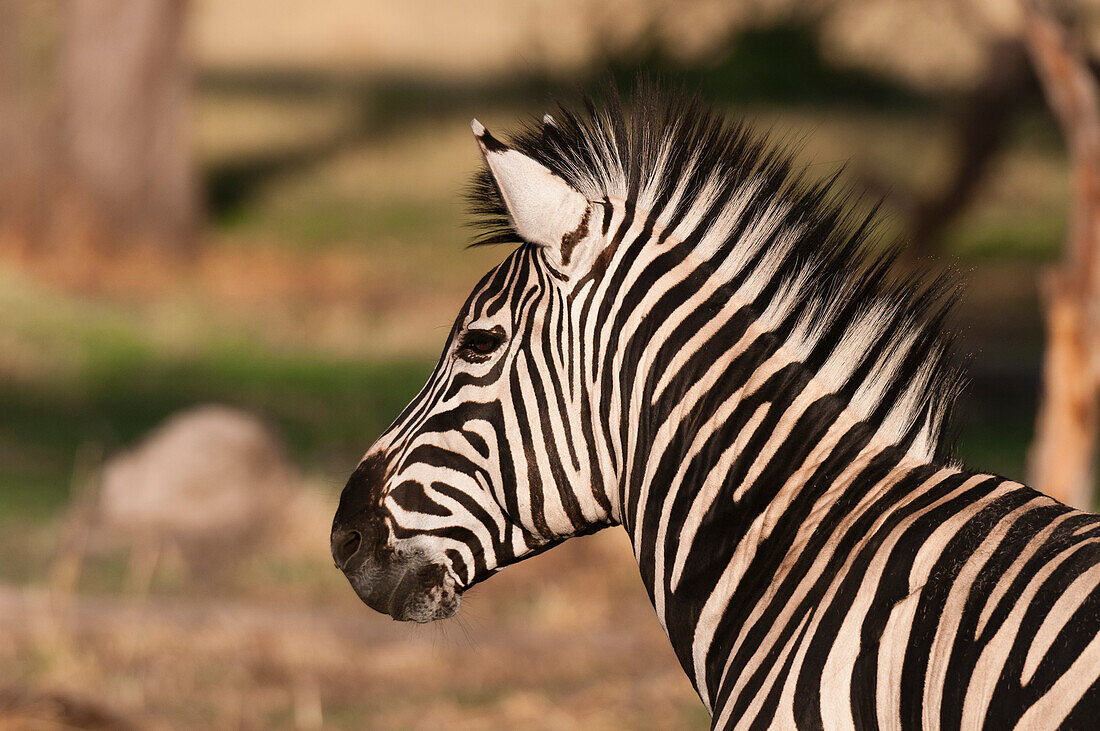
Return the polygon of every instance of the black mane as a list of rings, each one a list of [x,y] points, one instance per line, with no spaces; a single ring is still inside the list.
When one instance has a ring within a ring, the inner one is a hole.
[[[505,143],[548,167],[592,201],[607,197],[632,201],[640,211],[666,207],[671,200],[682,213],[705,197],[700,226],[709,229],[721,221],[722,207],[742,191],[752,191],[741,206],[737,224],[716,232],[730,251],[739,246],[765,246],[763,241],[746,241],[746,232],[765,215],[780,216],[775,230],[790,234],[778,273],[795,293],[812,335],[806,365],[817,370],[840,344],[885,338],[890,344],[883,360],[862,365],[849,380],[869,381],[880,373],[882,382],[871,412],[881,421],[915,382],[922,392],[903,417],[907,439],[925,430],[937,459],[950,458],[951,440],[945,439],[955,399],[964,380],[952,356],[954,338],[944,327],[958,290],[955,277],[943,271],[931,277],[897,271],[900,242],[885,240],[879,231],[877,205],[869,214],[857,214],[856,195],[838,183],[839,173],[822,182],[809,182],[789,152],[741,123],[734,123],[692,94],[664,92],[640,82],[626,104],[612,87],[596,98],[585,96],[579,111],[560,103],[552,118],[533,119]],[[499,191],[485,169],[475,177],[469,197],[479,235],[471,245],[523,243],[509,223]]]

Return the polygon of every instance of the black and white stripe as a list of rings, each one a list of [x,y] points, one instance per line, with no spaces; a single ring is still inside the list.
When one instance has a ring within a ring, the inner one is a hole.
[[[639,89],[629,115],[614,96],[579,113],[563,108],[503,144],[474,122],[487,166],[475,185],[474,200],[486,230],[479,243],[516,242],[517,248],[478,284],[457,319],[439,364],[423,390],[370,450],[345,490],[333,529],[334,555],[365,602],[398,618],[422,621],[453,615],[461,592],[503,567],[573,536],[621,523],[631,537],[643,579],[679,659],[718,727],[843,728],[1084,728],[1095,724],[1100,707],[1100,518],[1070,509],[1025,486],[959,466],[945,451],[943,432],[961,378],[949,364],[950,341],[942,325],[951,297],[949,283],[892,275],[893,247],[878,250],[873,217],[858,218],[832,182],[815,186],[801,179],[788,156],[694,101]]]

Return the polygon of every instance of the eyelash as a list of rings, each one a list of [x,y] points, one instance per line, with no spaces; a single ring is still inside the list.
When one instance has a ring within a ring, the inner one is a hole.
[[[489,330],[470,330],[465,333],[457,351],[458,356],[468,362],[483,362],[489,358],[491,354],[497,350],[504,340],[504,333],[502,328],[497,326]]]

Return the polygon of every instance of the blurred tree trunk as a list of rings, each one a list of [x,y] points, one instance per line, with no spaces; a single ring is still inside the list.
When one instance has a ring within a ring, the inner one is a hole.
[[[1083,56],[1071,43],[1065,28],[1033,6],[1025,5],[1025,35],[1044,93],[1062,128],[1070,157],[1072,181],[1071,214],[1061,262],[1043,275],[1042,288],[1046,306],[1047,349],[1044,361],[1042,391],[1034,441],[1028,458],[1031,484],[1061,501],[1079,508],[1091,508],[1095,489],[1100,387],[1100,92]]]
[[[1026,51],[1017,39],[1000,39],[990,43],[987,53],[986,71],[978,84],[964,99],[955,114],[953,134],[956,159],[950,177],[941,189],[913,203],[912,213],[910,256],[929,257],[942,253],[942,236],[945,230],[972,201],[992,162],[1002,149],[1016,113],[1024,100],[1030,73]]]
[[[901,210],[908,226],[906,256],[914,265],[920,265],[921,260],[942,255],[944,232],[973,201],[998,154],[1003,150],[1014,119],[1026,100],[1031,87],[1031,70],[1026,48],[1020,38],[996,38],[985,45],[985,70],[975,86],[956,103],[951,122],[952,165],[945,181],[938,189],[924,194],[874,171],[863,171],[859,174],[864,187],[873,195],[889,200]]]
[[[94,209],[107,233],[117,243],[149,241],[174,248],[187,248],[195,237],[199,215],[195,176],[191,155],[189,90],[190,72],[184,41],[186,0],[67,0],[63,50],[60,61],[64,103],[64,132],[68,145],[68,161],[79,185],[88,193]]]
[[[56,3],[32,2],[21,4],[20,0],[0,0],[0,162],[0,231],[6,244],[14,243],[22,249],[40,238],[49,224],[45,204],[57,164],[56,111],[48,52],[50,21],[56,13]]]
[[[5,164],[0,172],[0,235],[33,254],[70,250],[81,245],[112,252],[144,246],[179,253],[193,248],[201,216],[191,140],[190,73],[184,38],[186,0],[0,0],[0,157]]]

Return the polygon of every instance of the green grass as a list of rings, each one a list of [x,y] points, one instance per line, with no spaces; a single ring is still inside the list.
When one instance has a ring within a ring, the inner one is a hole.
[[[962,419],[957,445],[957,456],[964,464],[974,469],[989,472],[1019,481],[1025,481],[1026,455],[1031,441],[1034,415],[1021,407],[1020,409],[1002,410],[997,414],[985,414]]]
[[[175,411],[197,403],[220,402],[248,408],[273,422],[286,437],[298,461],[307,467],[329,469],[350,466],[420,388],[432,365],[422,361],[362,362],[334,360],[300,354],[288,355],[224,346],[187,358],[164,357],[145,349],[125,346],[102,349],[74,382],[67,384],[6,382],[0,386],[0,442],[7,451],[25,458],[0,464],[0,516],[21,515],[44,519],[62,506],[68,496],[78,449],[89,444],[108,454],[135,441]]]
[[[247,208],[220,221],[221,228],[228,232],[248,232],[253,239],[279,243],[285,246],[308,249],[363,241],[382,242],[391,239],[426,238],[432,242],[461,237],[462,232],[454,211],[436,201],[396,201],[382,205],[360,200],[329,196],[303,200],[293,200],[260,208]]]
[[[1002,261],[1006,259],[1039,263],[1051,261],[1057,258],[1061,249],[1064,235],[1064,220],[1060,218],[1043,220],[1021,217],[999,220],[973,226],[947,234],[944,249],[954,255],[973,261]]]

